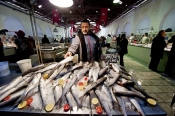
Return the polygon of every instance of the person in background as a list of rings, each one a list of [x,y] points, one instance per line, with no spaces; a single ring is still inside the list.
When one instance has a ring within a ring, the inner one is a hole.
[[[135,37],[133,33],[131,33],[131,35],[128,40],[130,44],[131,43],[134,41]]]
[[[121,35],[121,39],[119,43],[119,46],[121,50],[119,51],[120,59],[120,65],[123,66],[124,66],[124,62],[123,59],[124,55],[128,53],[127,47],[128,45],[128,39],[127,41],[126,36],[127,35],[123,34]]]
[[[42,44],[46,43],[50,44],[49,40],[45,34],[44,37],[42,40]]]
[[[165,39],[166,34],[164,30],[160,30],[158,34],[152,41],[151,52],[151,56],[150,54],[151,60],[149,65],[149,69],[150,69],[156,72],[160,72],[157,70],[158,65],[160,61],[160,59],[164,58],[163,57],[164,49],[166,47],[166,43],[164,39]]]
[[[69,42],[72,43],[72,42],[75,37],[75,33],[72,38],[69,39]]]
[[[112,42],[112,38],[110,34],[108,34],[106,40],[106,47],[110,48],[111,42]]]
[[[172,43],[172,48],[171,48],[167,63],[165,70],[165,72],[161,74],[164,76],[171,76],[171,70],[172,68],[175,64],[175,35],[173,35],[169,41],[168,39],[168,43]]]
[[[30,55],[34,54],[34,47],[33,43],[30,39],[25,37],[25,33],[21,30],[17,31],[19,32],[14,32],[17,34],[19,41],[20,39],[20,44],[19,46],[21,47],[18,47],[18,52],[17,50],[16,54],[8,56],[4,56],[6,57],[0,59],[0,61],[7,61],[11,63],[15,63],[20,60],[29,58]]]
[[[145,33],[140,42],[141,44],[145,44],[149,42],[148,33]]]
[[[3,44],[1,40],[1,37],[0,40],[0,57],[4,57],[4,53]]]
[[[99,49],[99,39],[94,33],[90,31],[90,24],[89,20],[85,19],[81,22],[80,28],[81,26],[81,30],[78,33],[78,34],[72,42],[72,43],[64,57],[67,58],[69,56],[71,56],[77,53],[78,53],[79,59],[80,61],[87,62],[87,61],[90,62],[97,61],[99,60],[98,56],[100,55],[98,55]]]
[[[120,42],[121,38],[120,35],[121,37],[120,33],[116,39],[116,45],[118,46]]]

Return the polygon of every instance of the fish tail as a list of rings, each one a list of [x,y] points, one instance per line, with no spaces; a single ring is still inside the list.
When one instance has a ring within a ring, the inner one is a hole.
[[[174,94],[172,99],[171,106],[172,107],[175,102],[175,94]]]

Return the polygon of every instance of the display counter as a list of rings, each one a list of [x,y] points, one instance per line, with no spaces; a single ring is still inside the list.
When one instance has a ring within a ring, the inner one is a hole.
[[[150,46],[144,47],[142,46],[144,45],[138,44],[136,45],[128,45],[128,55],[133,57],[141,61],[147,65],[148,67],[151,59],[150,55],[151,51],[151,50]],[[166,47],[164,51],[163,57],[160,61],[158,68],[159,71],[164,71],[166,66],[169,54],[170,49],[166,49]]]
[[[14,47],[4,47],[4,55],[7,56],[14,55],[16,52],[16,48]]]

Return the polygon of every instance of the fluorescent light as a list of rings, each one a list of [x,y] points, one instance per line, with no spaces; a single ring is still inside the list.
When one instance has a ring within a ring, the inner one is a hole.
[[[41,8],[42,6],[43,5],[39,5],[38,8]]]
[[[117,3],[121,0],[113,0],[113,3]]]
[[[73,0],[49,0],[50,2],[51,3],[57,6],[62,7],[69,7],[73,5]]]
[[[110,11],[109,7],[108,10],[109,11]]]
[[[122,4],[122,1],[119,1],[119,4]]]

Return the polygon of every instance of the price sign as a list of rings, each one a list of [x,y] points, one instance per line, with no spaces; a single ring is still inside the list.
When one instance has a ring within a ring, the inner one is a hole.
[[[118,54],[106,54],[106,61],[108,61],[110,63],[116,63],[118,59]]]

